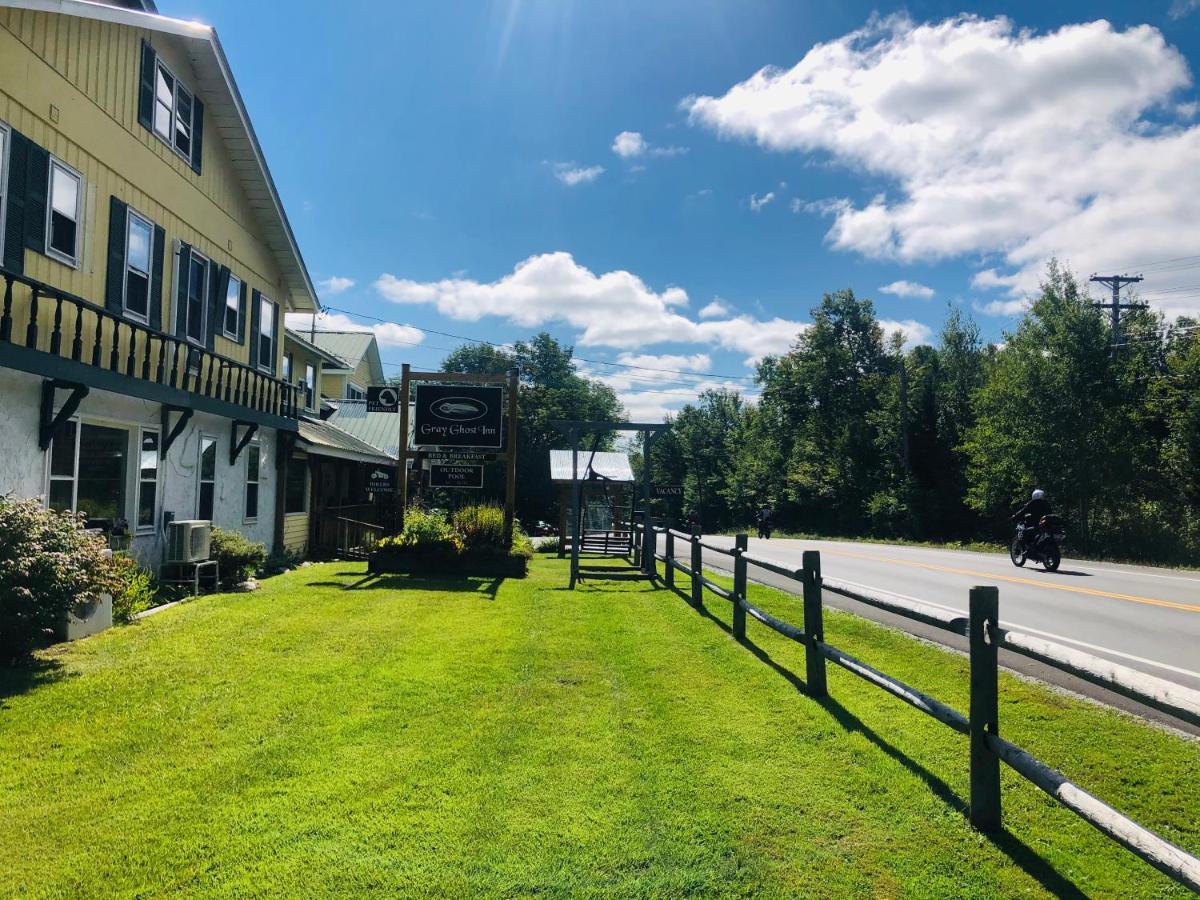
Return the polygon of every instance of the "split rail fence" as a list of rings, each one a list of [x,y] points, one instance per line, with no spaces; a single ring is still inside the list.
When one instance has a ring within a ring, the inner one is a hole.
[[[993,832],[1001,829],[1000,762],[1007,765],[1092,826],[1174,880],[1200,893],[1200,861],[1071,782],[1068,778],[998,734],[998,649],[1003,648],[1039,661],[1106,688],[1192,724],[1200,725],[1200,693],[1113,662],[1001,626],[998,620],[998,588],[987,586],[970,589],[968,616],[822,576],[819,551],[804,551],[800,568],[749,553],[747,535],[737,535],[733,549],[706,542],[700,536],[654,525],[644,544],[663,565],[666,587],[676,590],[676,573],[685,576],[691,605],[701,607],[705,590],[733,604],[732,635],[739,641],[745,639],[747,616],[805,647],[807,694],[816,697],[827,697],[826,659],[836,664],[969,738],[969,820],[980,831]],[[825,642],[821,591],[828,591],[969,638],[970,698],[967,715]],[[750,603],[747,596],[748,570],[752,566],[795,581],[802,586],[804,626],[799,628]],[[733,587],[727,590],[704,574],[704,550],[732,559]],[[663,535],[663,553],[655,550],[656,536]],[[676,551],[680,541],[687,547],[682,561]]]

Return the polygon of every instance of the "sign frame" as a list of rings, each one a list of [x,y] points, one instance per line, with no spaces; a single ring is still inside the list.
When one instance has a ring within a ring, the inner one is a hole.
[[[503,387],[488,385],[446,385],[422,383],[414,386],[414,412],[413,447],[420,450],[443,449],[456,449],[480,451],[499,451],[503,446]]]
[[[400,388],[392,385],[375,385],[367,387],[366,402],[366,411],[370,413],[375,412],[393,414],[398,414],[400,410]],[[387,403],[390,398],[391,404]]]

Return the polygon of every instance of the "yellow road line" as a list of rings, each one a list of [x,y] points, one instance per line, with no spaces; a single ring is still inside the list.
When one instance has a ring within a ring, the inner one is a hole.
[[[942,565],[890,558],[842,550],[827,550],[823,552],[856,558],[955,574],[968,575],[989,580],[997,580],[1049,589],[1176,609],[1192,612],[1200,613],[1200,606],[1160,599],[1143,597],[1063,584],[1055,584],[1044,581]]]

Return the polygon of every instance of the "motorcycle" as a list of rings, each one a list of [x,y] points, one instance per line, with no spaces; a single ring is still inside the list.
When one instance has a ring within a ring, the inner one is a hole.
[[[1050,514],[1040,519],[1037,527],[1019,522],[1010,550],[1010,559],[1015,566],[1023,567],[1028,560],[1041,563],[1047,571],[1057,571],[1061,562],[1061,545],[1065,542],[1066,536],[1065,528],[1059,516]]]

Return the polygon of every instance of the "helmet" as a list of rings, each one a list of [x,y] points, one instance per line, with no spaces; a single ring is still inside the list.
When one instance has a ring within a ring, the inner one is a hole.
[[[1035,489],[1032,493],[1032,499],[1036,500],[1044,498],[1045,494],[1043,490],[1039,489]]]

